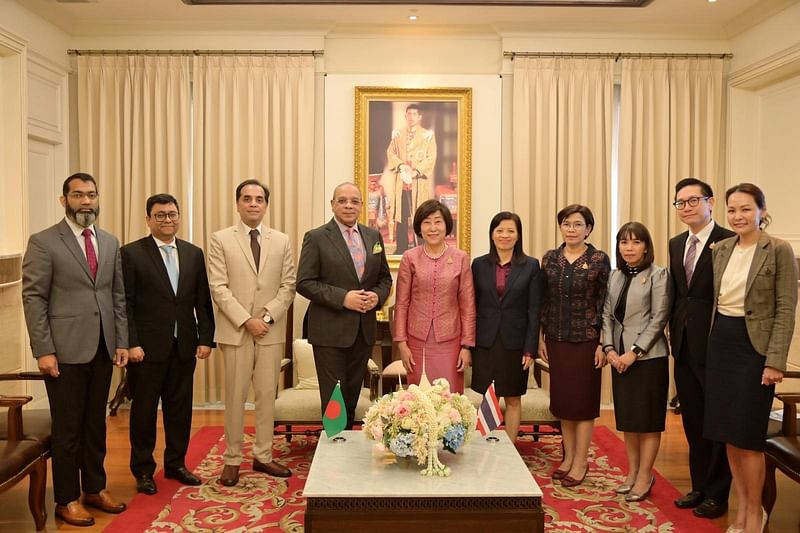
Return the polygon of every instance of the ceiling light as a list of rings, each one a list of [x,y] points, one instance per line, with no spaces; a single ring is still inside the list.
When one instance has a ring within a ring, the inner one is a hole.
[[[411,21],[416,21],[417,19],[417,15],[409,15],[408,18]]]

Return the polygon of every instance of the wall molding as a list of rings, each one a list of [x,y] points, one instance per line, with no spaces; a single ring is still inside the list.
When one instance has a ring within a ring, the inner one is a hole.
[[[792,46],[755,63],[731,73],[729,77],[729,85],[735,89],[756,90],[794,76],[800,73],[800,43]]]

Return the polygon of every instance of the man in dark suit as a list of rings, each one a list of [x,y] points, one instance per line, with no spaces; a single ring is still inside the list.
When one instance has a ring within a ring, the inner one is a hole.
[[[121,513],[126,507],[106,490],[106,476],[103,464],[106,452],[106,404],[114,365],[124,367],[128,358],[128,334],[123,283],[118,240],[112,235],[97,228],[94,224],[100,210],[96,182],[90,174],[76,173],[67,178],[63,184],[60,201],[66,212],[65,220],[30,237],[22,266],[23,281],[22,300],[32,353],[45,379],[52,419],[51,442],[55,515],[70,525],[91,526],[95,520],[80,502],[81,487],[85,494],[83,503],[109,513]]]
[[[313,347],[320,388],[321,407],[323,411],[336,384],[340,380],[347,413],[347,429],[353,426],[356,406],[375,339],[376,325],[376,314],[388,297],[393,282],[386,258],[382,239],[378,231],[357,223],[362,210],[362,198],[359,188],[350,182],[336,186],[331,204],[334,217],[326,224],[305,234],[298,267],[297,292],[310,300],[308,315],[308,338]]]
[[[180,212],[177,199],[167,193],[149,197],[146,203],[146,222],[152,234],[120,248],[126,293],[130,354],[127,378],[132,398],[130,421],[131,470],[137,481],[137,491],[149,495],[158,492],[153,477],[157,465],[152,456],[156,441],[156,425],[159,399],[162,405],[166,446],[164,456],[165,477],[189,485],[198,485],[202,482],[184,466],[191,426],[193,387],[193,376],[197,359],[205,359],[210,355],[213,344],[214,320],[204,257],[202,249],[176,237],[180,222]]]
[[[731,479],[724,443],[715,442],[703,438],[703,426],[706,353],[714,300],[712,257],[711,250],[716,242],[733,235],[731,231],[716,225],[712,218],[714,202],[713,191],[709,185],[695,178],[686,178],[677,183],[674,205],[682,222],[689,226],[689,230],[674,237],[669,241],[670,273],[672,297],[672,311],[669,325],[672,353],[675,359],[674,377],[680,403],[684,430],[689,446],[689,464],[693,490],[673,503],[680,508],[693,508],[696,516],[715,519],[726,512]]]

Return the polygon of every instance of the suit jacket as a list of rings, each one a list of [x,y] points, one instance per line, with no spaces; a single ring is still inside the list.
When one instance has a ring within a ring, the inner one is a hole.
[[[331,219],[328,223],[305,233],[298,269],[298,292],[310,300],[308,315],[308,339],[311,344],[341,348],[353,346],[360,328],[367,344],[371,345],[375,343],[376,311],[381,308],[388,297],[393,282],[386,258],[382,238],[378,231],[358,223],[358,230],[365,245],[365,269],[362,277],[359,281],[351,255],[344,238],[335,220]],[[378,305],[368,313],[360,313],[342,307],[347,291],[360,289],[376,292],[379,299]]]
[[[670,285],[672,306],[669,328],[672,353],[676,358],[681,356],[681,347],[685,336],[689,351],[697,363],[705,365],[708,337],[710,330],[714,297],[712,262],[712,248],[719,240],[735,235],[732,231],[715,224],[707,241],[699,256],[693,273],[691,286],[687,286],[684,265],[685,246],[690,233],[686,231],[672,238],[669,242]]]
[[[622,337],[624,351],[628,351],[634,344],[646,352],[639,358],[643,360],[669,356],[669,351],[664,331],[669,317],[670,305],[669,272],[663,267],[651,265],[631,280],[627,295],[624,321],[620,322],[613,314],[619,301],[624,284],[626,275],[620,270],[614,270],[609,279],[603,312],[603,338],[605,344],[613,344],[619,350],[619,339]]]
[[[128,329],[126,315],[124,288],[118,240],[112,235],[96,227],[98,264],[96,278],[92,281],[86,257],[66,220],[30,236],[22,266],[23,276],[22,299],[33,357],[54,353],[60,363],[77,364],[91,362],[98,350],[98,337],[93,333],[101,331],[109,356],[113,358],[116,348],[128,348]]]
[[[291,247],[288,236],[262,224],[260,263],[257,271],[250,244],[250,236],[241,222],[233,226],[216,232],[211,237],[208,258],[208,273],[212,299],[214,304],[216,324],[214,339],[217,343],[239,346],[243,344],[248,336],[243,324],[252,317],[261,317],[268,313],[275,321],[266,335],[255,340],[257,344],[266,345],[284,343],[287,311],[294,299],[296,277]]]
[[[445,342],[459,337],[461,345],[475,346],[475,299],[472,275],[467,254],[463,251],[449,246],[438,261],[438,268],[434,268],[434,262],[425,256],[423,246],[418,246],[404,253],[399,266],[395,310],[395,331],[394,338],[396,342],[407,341],[409,335],[424,341],[432,328],[436,342]]]
[[[798,297],[798,274],[793,250],[790,243],[761,232],[747,278],[744,303],[747,332],[754,349],[760,354],[766,357],[765,365],[783,371],[785,370],[788,353],[794,330],[796,308]],[[716,311],[722,278],[731,256],[732,252],[738,241],[738,235],[719,242],[713,251],[714,283],[714,305],[712,313]]]
[[[475,289],[476,311],[476,345],[483,347],[491,347],[499,333],[503,346],[508,350],[519,350],[523,353],[537,354],[538,346],[541,294],[540,266],[537,259],[528,256],[523,264],[512,263],[502,298],[498,296],[496,284],[496,263],[493,257],[488,254],[475,259],[472,264],[472,271]]]
[[[198,345],[213,346],[214,320],[204,256],[201,249],[184,240],[176,239],[179,273],[177,294],[173,291],[162,255],[152,235],[123,246],[120,251],[125,285],[130,346],[142,346],[147,362],[167,361],[174,337],[174,325],[177,321],[177,343],[178,357],[183,360],[194,359]]]

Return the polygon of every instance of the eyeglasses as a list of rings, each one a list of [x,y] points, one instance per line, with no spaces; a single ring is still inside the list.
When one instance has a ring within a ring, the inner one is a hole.
[[[577,222],[573,223],[564,222],[560,225],[562,229],[567,230],[573,229],[577,231],[579,231],[583,230],[586,226],[586,224],[581,222]]]
[[[350,204],[357,207],[361,205],[362,201],[359,199],[350,199],[340,198],[335,200],[335,203],[340,206],[345,206],[348,204]]]
[[[705,196],[694,196],[696,197],[691,197],[686,200],[675,200],[672,204],[677,210],[681,210],[687,205],[694,207],[698,206],[701,200],[707,200],[711,197]]]
[[[82,200],[86,198],[93,201],[97,199],[99,195],[97,192],[90,192],[72,191],[67,194],[68,197],[75,200]]]
[[[152,218],[159,222],[164,222],[168,217],[172,221],[178,221],[180,218],[180,212],[160,212],[152,215]]]

